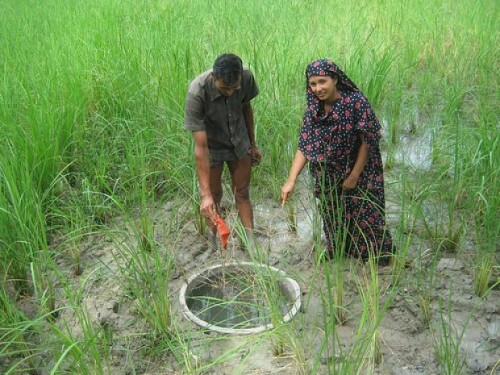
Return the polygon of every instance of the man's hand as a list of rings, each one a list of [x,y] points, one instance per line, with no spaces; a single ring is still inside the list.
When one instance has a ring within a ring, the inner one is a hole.
[[[212,197],[211,196],[207,196],[202,198],[200,206],[200,211],[201,215],[205,217],[211,221],[215,226],[216,224],[217,213],[217,209]]]
[[[252,166],[256,166],[256,165],[260,164],[262,158],[262,154],[260,150],[255,146],[251,146],[251,147],[248,152],[249,156],[250,154]]]

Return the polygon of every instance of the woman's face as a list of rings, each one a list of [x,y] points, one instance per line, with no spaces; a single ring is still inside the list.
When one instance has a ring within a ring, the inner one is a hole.
[[[336,76],[333,78],[329,76],[311,76],[308,81],[311,91],[321,100],[327,102],[331,102],[335,101],[338,97],[338,91],[336,86],[338,79]]]

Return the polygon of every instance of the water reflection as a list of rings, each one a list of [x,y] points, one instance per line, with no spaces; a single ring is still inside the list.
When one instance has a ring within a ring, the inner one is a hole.
[[[259,293],[259,287],[253,283],[243,279],[226,275],[226,278],[216,277],[201,284],[192,290],[186,301],[189,308],[196,316],[207,323],[221,327],[234,328],[249,328],[261,326],[271,323],[271,314],[269,303],[266,299],[262,290]],[[286,314],[291,308],[291,303],[287,303],[283,296],[279,293],[274,293],[273,303],[277,303],[280,311],[280,316]],[[275,290],[280,291],[276,283]]]

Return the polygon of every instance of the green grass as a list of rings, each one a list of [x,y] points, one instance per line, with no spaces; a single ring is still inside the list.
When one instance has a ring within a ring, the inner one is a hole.
[[[9,358],[11,365],[0,370],[12,373],[30,368],[44,369],[47,373],[80,368],[99,373],[109,372],[108,340],[102,327],[96,326],[79,300],[82,290],[73,290],[60,260],[69,260],[72,275],[84,289],[86,265],[81,250],[92,236],[111,236],[120,240],[115,257],[122,289],[133,293],[152,331],[188,373],[200,373],[211,367],[195,359],[188,335],[170,314],[170,297],[167,281],[176,265],[174,249],[158,241],[157,225],[152,217],[156,205],[171,201],[178,209],[167,230],[172,237],[192,221],[202,233],[204,225],[196,210],[197,192],[190,134],[182,129],[186,84],[197,74],[210,68],[218,53],[236,52],[254,72],[261,92],[253,102],[256,121],[256,139],[265,157],[253,176],[253,200],[277,199],[293,156],[304,107],[304,66],[314,58],[329,57],[339,64],[369,98],[384,126],[384,148],[390,179],[401,180],[399,226],[394,235],[400,250],[394,285],[407,283],[402,265],[416,236],[423,238],[431,250],[430,257],[437,261],[444,251],[458,255],[472,248],[475,292],[484,299],[498,280],[497,265],[499,193],[498,86],[498,8],[496,0],[484,0],[479,7],[473,0],[341,2],[334,0],[307,2],[292,0],[260,1],[174,1],[136,2],[121,0],[59,1],[26,1],[0,0],[0,213],[1,339],[0,358]],[[432,133],[431,170],[414,170],[393,158],[403,136],[419,136]],[[306,359],[294,329],[279,331],[269,337],[280,353],[291,349],[300,368],[319,369],[319,354]],[[86,336],[81,340],[52,320],[60,299],[63,292]],[[434,318],[430,309],[435,261],[429,273],[419,274],[429,326]],[[326,310],[344,312],[342,294],[335,295],[324,292]],[[37,306],[36,316],[27,317],[18,310],[19,298],[32,298]],[[324,276],[342,293],[341,267]],[[372,297],[377,280],[369,278],[359,294]],[[335,322],[325,321],[323,329],[337,341]],[[321,249],[319,224],[316,219],[311,240]],[[47,338],[49,348],[43,356],[34,344]],[[373,324],[379,313],[367,309],[365,322]],[[297,220],[299,200],[290,212],[291,223]],[[364,350],[354,344],[352,358]],[[438,344],[441,354],[449,344],[444,341]],[[386,184],[389,195],[397,184]],[[116,222],[124,222],[126,227],[116,230]],[[447,313],[444,308],[439,311],[442,322]]]

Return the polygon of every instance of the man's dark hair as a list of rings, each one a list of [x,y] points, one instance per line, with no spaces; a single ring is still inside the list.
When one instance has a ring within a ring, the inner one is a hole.
[[[218,56],[214,63],[213,68],[213,73],[216,79],[222,79],[226,85],[230,85],[234,84],[240,77],[243,71],[243,67],[241,58],[236,55],[232,54],[223,54]]]

